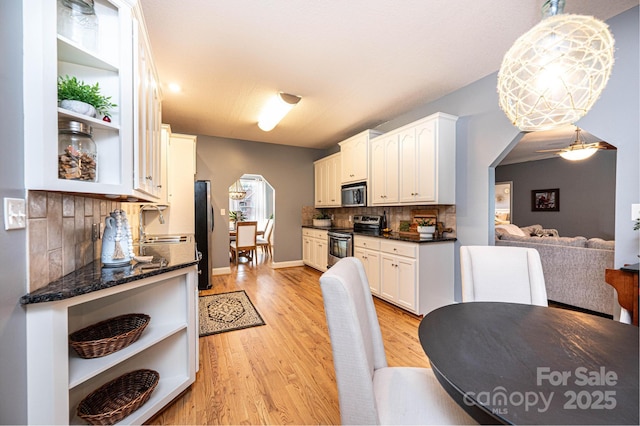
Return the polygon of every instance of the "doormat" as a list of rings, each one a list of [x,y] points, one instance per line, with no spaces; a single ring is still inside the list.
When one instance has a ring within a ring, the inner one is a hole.
[[[262,325],[266,324],[255,308],[244,290],[204,296],[199,296],[199,336],[204,336]]]

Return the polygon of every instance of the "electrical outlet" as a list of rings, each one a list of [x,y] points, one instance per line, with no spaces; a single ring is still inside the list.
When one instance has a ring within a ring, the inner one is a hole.
[[[4,216],[5,230],[18,229],[22,229],[26,227],[26,204],[24,199],[4,198]]]
[[[348,221],[351,222],[352,222],[352,217],[350,214],[348,217]]]

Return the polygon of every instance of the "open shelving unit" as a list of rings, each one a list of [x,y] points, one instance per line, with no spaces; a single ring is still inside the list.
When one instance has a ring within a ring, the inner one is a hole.
[[[76,416],[76,409],[81,400],[97,388],[121,375],[137,369],[151,369],[160,373],[160,381],[149,401],[118,424],[139,424],[150,418],[194,382],[197,365],[197,267],[191,266],[106,289],[58,301],[27,305],[28,351],[28,420],[30,424],[84,424],[83,420]],[[152,319],[138,340],[125,348],[103,357],[91,359],[80,358],[68,344],[68,335],[91,324],[128,313],[145,313]]]
[[[98,46],[96,50],[89,50],[76,41],[59,34],[57,30],[57,0],[41,0],[32,4],[25,3],[24,34],[24,59],[25,83],[24,100],[25,122],[25,183],[28,190],[46,190],[140,199],[146,201],[158,201],[161,186],[160,155],[160,91],[149,48],[142,51],[140,45],[149,46],[142,16],[136,1],[120,0],[95,0],[95,12],[98,18]],[[84,122],[93,128],[92,136],[97,148],[97,182],[91,182],[58,178],[58,122],[61,118]],[[110,111],[111,123],[57,107],[57,78],[64,75],[74,76],[88,84],[98,83],[102,94],[110,97],[116,107]],[[143,122],[137,118],[139,113],[151,118]],[[144,70],[140,66],[140,55],[144,55]],[[148,96],[147,90],[153,91],[153,96]]]

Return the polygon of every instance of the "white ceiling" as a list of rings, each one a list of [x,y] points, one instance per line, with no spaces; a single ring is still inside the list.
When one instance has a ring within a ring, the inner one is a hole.
[[[170,124],[173,131],[314,148],[326,148],[364,129],[372,128],[416,107],[439,98],[498,70],[503,56],[515,39],[540,21],[543,0],[498,1],[494,0],[220,0],[141,0],[155,61],[163,88],[163,122]],[[257,117],[264,102],[279,90],[301,96],[302,100],[274,130],[265,133],[257,127]],[[592,15],[605,20],[637,5],[639,0],[566,0],[565,12]],[[182,92],[173,94],[166,87],[171,83],[181,84]]]

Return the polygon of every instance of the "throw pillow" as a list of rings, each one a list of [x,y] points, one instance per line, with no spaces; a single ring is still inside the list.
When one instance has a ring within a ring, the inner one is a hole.
[[[526,236],[526,234],[517,226],[513,224],[503,224],[499,225],[496,225],[495,229],[502,229],[506,231],[508,233],[512,235],[522,236]]]
[[[536,230],[534,235],[535,235],[539,237],[559,237],[558,231],[555,229],[538,229]]]
[[[524,235],[535,236],[538,230],[542,229],[542,225],[536,224],[519,228],[523,231]]]
[[[612,240],[607,241],[600,238],[592,238],[587,241],[587,248],[601,249],[608,250],[615,250],[615,242],[616,241]]]

